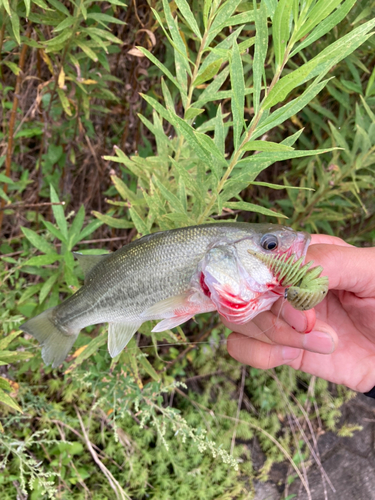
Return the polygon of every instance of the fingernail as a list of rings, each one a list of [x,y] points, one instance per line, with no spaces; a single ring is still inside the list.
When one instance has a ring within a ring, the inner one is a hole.
[[[299,332],[305,332],[307,325],[307,321],[306,317],[304,313],[295,309],[290,305],[287,302],[282,309],[282,316],[285,321],[294,329]]]
[[[281,352],[283,360],[287,361],[291,361],[295,359],[300,355],[302,349],[285,346],[283,346],[281,350]]]
[[[318,353],[325,354],[329,354],[333,352],[334,348],[334,342],[332,338],[328,333],[314,330],[307,334],[303,338],[303,346],[306,350]]]

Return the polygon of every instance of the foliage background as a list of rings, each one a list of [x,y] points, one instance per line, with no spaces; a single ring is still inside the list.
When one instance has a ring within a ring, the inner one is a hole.
[[[118,0],[105,2],[42,0],[35,1],[1,0],[0,35],[1,155],[0,160],[1,288],[0,393],[3,433],[0,437],[0,482],[5,498],[198,498],[252,498],[252,479],[266,479],[272,464],[290,458],[283,496],[288,498],[288,486],[298,474],[302,477],[310,460],[317,459],[314,449],[315,432],[336,426],[341,403],[351,396],[347,390],[285,368],[268,373],[238,365],[225,354],[226,331],[213,315],[203,315],[176,331],[151,336],[147,323],[119,358],[111,362],[106,350],[106,332],[102,327],[89,328],[78,337],[77,350],[60,371],[43,366],[36,343],[16,329],[23,319],[54,305],[78,288],[82,277],[71,255],[72,249],[90,253],[113,251],[140,234],[209,220],[286,221],[292,227],[338,235],[357,245],[374,244],[375,58],[371,2],[309,0],[305,2],[193,0],[191,14],[185,0],[125,4]],[[265,453],[260,465],[253,464],[255,442]]]

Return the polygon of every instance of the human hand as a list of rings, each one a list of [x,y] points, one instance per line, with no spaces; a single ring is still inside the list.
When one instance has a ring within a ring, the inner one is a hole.
[[[329,291],[326,297],[315,309],[307,311],[297,311],[283,299],[279,299],[273,306],[271,310],[260,314],[249,323],[242,325],[231,324],[222,318],[225,325],[236,332],[229,336],[227,344],[229,354],[240,362],[257,368],[266,369],[285,364],[335,383],[344,385],[359,392],[367,392],[375,386],[375,248],[356,248],[335,237],[320,235],[312,235],[312,241],[307,253],[306,261],[314,260],[314,266],[321,265],[324,270],[322,274],[329,276]]]

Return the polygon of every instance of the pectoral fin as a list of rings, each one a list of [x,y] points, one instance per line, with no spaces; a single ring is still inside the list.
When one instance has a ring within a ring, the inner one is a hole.
[[[143,322],[144,321],[133,321],[135,322],[121,323],[109,323],[108,348],[110,354],[112,358],[118,355],[126,346]]]

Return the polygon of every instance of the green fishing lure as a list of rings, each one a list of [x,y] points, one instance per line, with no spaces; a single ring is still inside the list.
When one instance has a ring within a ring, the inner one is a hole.
[[[295,309],[302,310],[312,309],[323,300],[328,291],[328,277],[319,275],[324,271],[320,265],[311,269],[312,261],[302,265],[304,256],[295,261],[296,257],[294,254],[288,258],[285,254],[280,256],[266,255],[255,252],[249,251],[250,253],[266,264],[275,275],[281,286],[286,288],[284,297],[288,300]]]

